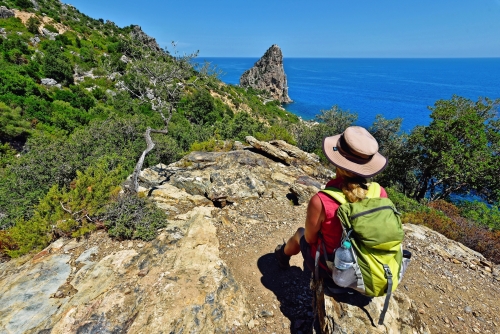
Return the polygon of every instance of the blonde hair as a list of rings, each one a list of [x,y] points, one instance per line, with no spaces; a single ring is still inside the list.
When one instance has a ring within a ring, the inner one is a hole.
[[[336,177],[342,177],[343,181],[341,185],[341,189],[346,197],[347,200],[352,203],[363,200],[366,196],[369,184],[367,179],[348,171],[342,169],[338,167],[336,169]]]

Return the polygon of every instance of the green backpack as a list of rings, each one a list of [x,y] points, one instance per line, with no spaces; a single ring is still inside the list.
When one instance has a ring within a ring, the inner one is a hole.
[[[348,203],[341,189],[329,187],[321,191],[341,203],[337,213],[343,227],[344,240],[350,239],[355,260],[354,267],[357,281],[354,289],[367,296],[374,297],[386,295],[385,303],[380,317],[379,324],[383,323],[391,293],[396,289],[403,274],[403,257],[402,242],[404,238],[404,233],[399,213],[390,199],[380,197],[381,186],[373,181],[368,188],[367,196],[364,200],[354,203]],[[328,267],[333,271],[333,263],[326,258]]]

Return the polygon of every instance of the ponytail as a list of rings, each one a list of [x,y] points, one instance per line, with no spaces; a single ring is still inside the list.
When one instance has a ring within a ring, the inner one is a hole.
[[[347,201],[352,203],[357,202],[363,200],[366,196],[368,189],[368,181],[367,179],[337,167],[336,172],[337,177],[342,177],[343,181],[341,185],[341,189],[346,197]]]

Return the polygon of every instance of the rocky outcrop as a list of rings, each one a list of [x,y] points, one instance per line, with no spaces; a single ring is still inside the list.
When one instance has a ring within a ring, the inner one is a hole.
[[[0,333],[145,333],[182,333],[219,333],[232,332],[249,320],[251,312],[245,300],[245,292],[238,286],[227,267],[218,256],[218,243],[211,215],[212,207],[198,207],[169,222],[169,226],[151,243],[127,241],[121,243],[110,240],[105,232],[97,233],[88,240],[59,240],[24,264],[14,261],[0,265],[2,273],[0,277]]]
[[[59,85],[58,83],[55,79],[49,78],[42,78],[41,80],[41,84],[45,86],[52,87],[56,87],[60,88],[62,87],[60,83]]]
[[[53,32],[52,32],[45,28],[41,28],[41,32],[43,36],[44,36],[50,40],[55,40],[55,38],[60,34]]]
[[[0,18],[6,19],[7,18],[15,16],[15,12],[12,10],[11,10],[4,6],[0,6]]]
[[[282,103],[289,103],[293,102],[288,95],[288,90],[287,81],[283,66],[283,57],[282,52],[278,45],[274,44],[266,52],[263,57],[258,60],[252,68],[243,73],[240,79],[240,85],[243,87],[251,87],[255,89],[268,91],[272,99],[280,101]]]
[[[276,241],[272,233],[289,226],[298,214],[302,223],[306,209],[304,204],[333,176],[332,172],[321,165],[317,156],[302,151],[282,141],[262,142],[248,136],[249,146],[226,152],[193,152],[171,165],[160,164],[143,170],[140,175],[140,190],[168,214],[168,224],[152,242],[111,240],[103,230],[80,240],[60,239],[32,258],[27,257],[0,264],[0,333],[188,333],[307,332],[311,330],[314,314],[311,310],[312,294],[308,285],[300,286],[294,279],[297,271],[295,266],[287,273],[279,274],[268,240],[262,248],[250,248],[253,244],[269,235],[272,241]],[[413,253],[412,261],[403,281],[391,299],[383,327],[376,324],[385,297],[369,299],[358,295],[325,296],[321,286],[316,286],[317,303],[323,312],[317,322],[325,333],[420,333],[475,332],[494,333],[498,322],[494,315],[498,310],[497,300],[500,282],[499,269],[481,255],[425,227],[405,224],[405,247]],[[293,294],[277,295],[279,308],[256,309],[266,295],[254,297],[256,284],[269,288],[287,286]],[[244,257],[235,257],[236,262],[246,261],[251,253],[261,257],[258,261],[247,261],[238,276],[224,254],[238,253],[238,241],[247,242],[242,248]],[[257,277],[250,286],[242,284],[242,277]],[[296,317],[287,310],[299,304]],[[300,206],[293,206],[288,199],[292,199]],[[263,276],[259,279],[256,274],[260,269]],[[281,274],[290,281],[280,281]]]
[[[136,25],[135,25],[130,33],[130,36],[135,40],[139,41],[145,45],[151,48],[151,49],[159,51],[161,48],[153,37],[151,37],[144,32],[140,26]]]

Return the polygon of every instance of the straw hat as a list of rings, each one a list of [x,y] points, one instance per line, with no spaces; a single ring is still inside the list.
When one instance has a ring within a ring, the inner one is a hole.
[[[365,128],[357,126],[352,126],[345,129],[344,133],[329,137],[324,138],[323,145],[323,151],[332,164],[340,168],[366,178],[374,176],[382,171],[387,165],[387,159],[378,152],[379,147],[376,140]]]

